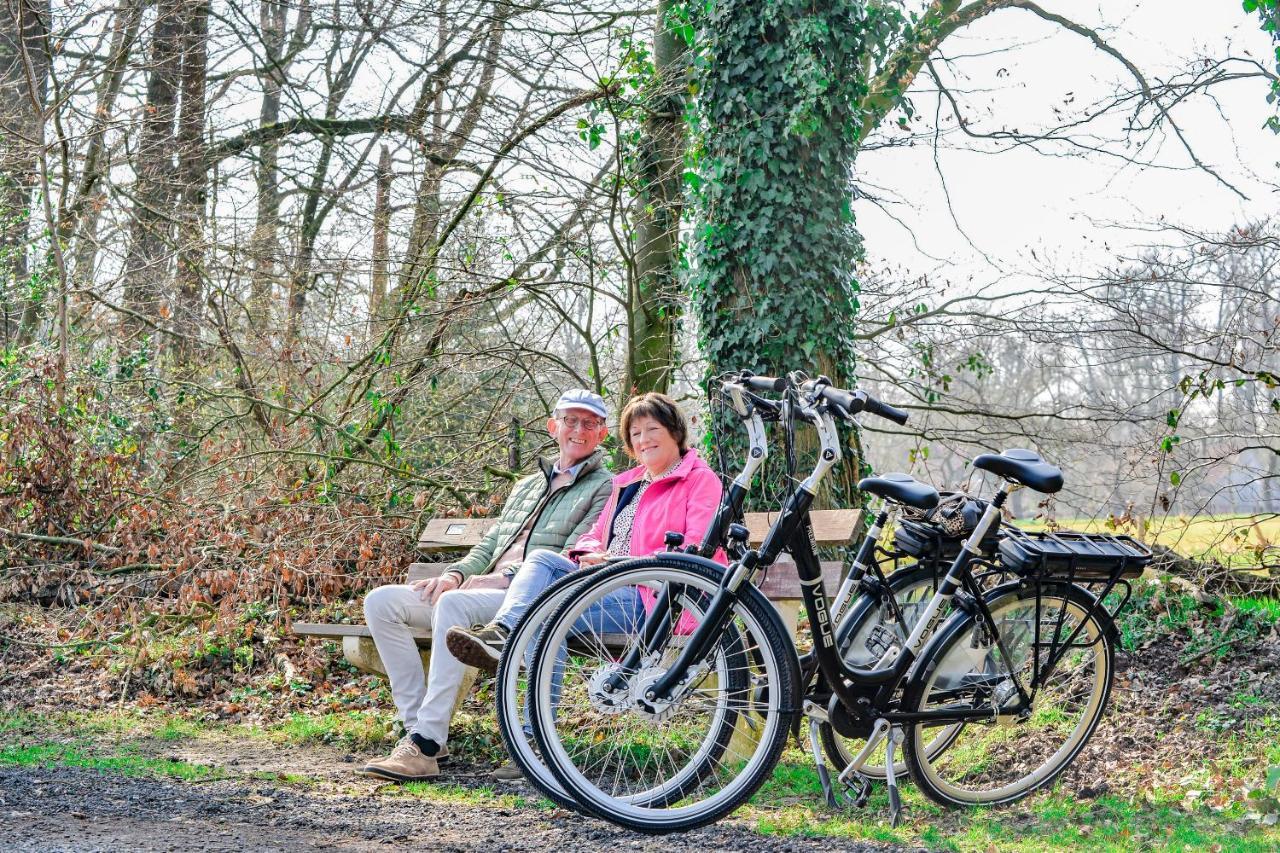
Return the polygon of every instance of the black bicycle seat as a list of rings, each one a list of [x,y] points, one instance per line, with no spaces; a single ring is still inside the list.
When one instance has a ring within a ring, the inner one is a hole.
[[[1033,451],[1025,449],[1008,449],[999,454],[983,454],[974,459],[972,463],[973,467],[987,471],[1040,492],[1050,494],[1058,491],[1065,485],[1061,469],[1046,462]]]
[[[864,478],[858,484],[858,489],[890,501],[906,505],[924,511],[932,509],[939,503],[939,495],[936,489],[918,481],[908,475],[900,473],[890,473],[875,477]]]

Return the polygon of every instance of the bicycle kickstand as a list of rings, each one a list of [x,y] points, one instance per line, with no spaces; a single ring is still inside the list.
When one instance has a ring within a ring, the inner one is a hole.
[[[896,779],[895,764],[895,748],[905,740],[903,731],[900,727],[894,726],[887,737],[886,756],[886,775],[889,797],[890,821],[891,827],[896,828],[899,824],[902,812],[902,803]]]
[[[810,745],[815,762],[824,797],[828,807],[833,808],[837,807],[837,802],[831,779],[822,754],[819,736],[819,721],[816,716],[811,716],[809,722],[809,729]]]

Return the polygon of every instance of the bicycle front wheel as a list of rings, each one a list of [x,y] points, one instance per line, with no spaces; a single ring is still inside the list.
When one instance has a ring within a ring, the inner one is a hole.
[[[1052,782],[1075,758],[1094,732],[1104,711],[1113,680],[1114,646],[1088,591],[1068,584],[1045,584],[1038,594],[1032,586],[989,602],[1000,644],[983,620],[967,614],[956,614],[924,649],[904,693],[903,712],[932,714],[934,718],[906,725],[905,758],[916,784],[933,800],[947,806],[995,805],[1013,802]],[[950,732],[946,751],[931,750],[940,729]],[[1031,698],[1029,704],[1021,700],[1019,682]]]
[[[634,830],[656,833],[686,830],[718,820],[746,801],[773,770],[798,709],[798,673],[794,649],[771,605],[753,588],[745,588],[730,605],[726,623],[703,659],[695,662],[669,701],[652,701],[649,690],[670,668],[703,621],[707,606],[718,590],[724,568],[700,559],[657,556],[623,563],[598,572],[574,590],[546,624],[534,654],[528,691],[533,729],[545,763],[581,807],[606,820]],[[646,608],[640,602],[662,597],[664,590],[670,603],[669,628],[645,643]],[[626,670],[620,663],[638,648],[639,665]]]

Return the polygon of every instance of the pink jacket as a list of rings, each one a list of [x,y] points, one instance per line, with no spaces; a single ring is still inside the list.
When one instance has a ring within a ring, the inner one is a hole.
[[[665,534],[669,531],[682,532],[685,537],[685,545],[699,545],[720,503],[722,492],[720,478],[691,448],[673,474],[652,483],[640,498],[631,531],[631,555],[642,556],[665,550]],[[644,477],[644,466],[637,466],[614,477],[613,490],[595,525],[578,539],[568,556],[605,551],[620,490]],[[685,612],[676,627],[676,634],[690,634],[697,624],[693,613]],[[641,585],[638,591],[646,611],[651,610],[656,602],[653,590]],[[717,549],[714,559],[722,564],[728,563],[723,549]]]
[[[696,450],[690,449],[674,472],[650,485],[639,500],[631,532],[631,555],[642,556],[665,550],[664,536],[669,530],[684,533],[686,546],[700,544],[720,503],[722,492],[720,478],[699,456]],[[594,526],[577,540],[570,552],[570,556],[607,550],[610,529],[621,490],[644,477],[644,466],[637,466],[613,477],[613,490]],[[718,550],[715,559],[722,564],[727,562],[723,551]]]

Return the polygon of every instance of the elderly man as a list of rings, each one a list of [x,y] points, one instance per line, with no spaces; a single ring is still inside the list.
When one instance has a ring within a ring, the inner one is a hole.
[[[406,734],[389,757],[366,764],[360,773],[398,781],[432,780],[439,775],[438,761],[444,757],[450,719],[466,667],[448,651],[445,636],[451,627],[489,623],[503,604],[512,569],[536,548],[564,550],[594,525],[611,491],[611,474],[603,467],[603,453],[597,449],[607,435],[605,402],[598,394],[575,388],[562,394],[546,427],[560,450],[556,461],[540,460],[540,471],[515,483],[497,522],[466,556],[449,567],[441,576],[406,585],[385,585],[370,592],[363,603],[366,621],[390,680],[392,695]],[[425,679],[412,628],[430,628],[433,640],[428,674]]]

